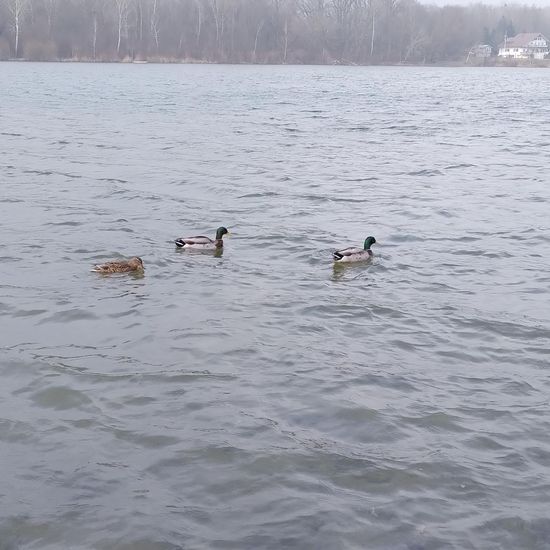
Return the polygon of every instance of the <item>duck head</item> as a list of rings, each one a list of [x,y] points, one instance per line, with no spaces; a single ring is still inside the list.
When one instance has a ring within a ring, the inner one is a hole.
[[[370,236],[366,238],[364,242],[364,250],[369,250],[372,245],[376,243],[376,239],[372,236]]]
[[[229,232],[226,228],[222,226],[217,229],[216,236],[216,240],[220,240],[222,239],[224,235],[228,234]]]
[[[142,259],[139,257],[132,257],[128,262],[128,263],[132,268],[137,269],[143,270],[144,268]]]

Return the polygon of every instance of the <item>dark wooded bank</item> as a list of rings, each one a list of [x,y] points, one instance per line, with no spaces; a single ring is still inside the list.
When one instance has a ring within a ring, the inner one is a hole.
[[[41,0],[0,0],[0,59],[20,58],[39,61],[54,60],[81,60],[114,61],[137,59],[164,61],[189,61],[245,63],[334,63],[357,64],[390,63],[453,63],[464,59],[471,48],[480,43],[491,45],[495,50],[505,37],[520,32],[540,32],[550,35],[550,8],[519,6],[492,7],[479,4],[466,7],[451,6],[443,7],[428,6],[413,0]]]

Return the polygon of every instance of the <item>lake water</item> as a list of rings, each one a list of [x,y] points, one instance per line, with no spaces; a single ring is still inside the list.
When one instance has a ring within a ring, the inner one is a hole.
[[[0,377],[0,550],[351,549],[550,549],[550,347],[549,70],[509,69],[105,65],[0,63]],[[176,251],[171,239],[192,234],[213,234],[221,224],[233,231],[221,257]],[[371,233],[377,240],[373,264],[334,269],[330,254],[335,248],[360,244]],[[145,276],[102,277],[88,271],[94,262],[136,254],[145,260]]]

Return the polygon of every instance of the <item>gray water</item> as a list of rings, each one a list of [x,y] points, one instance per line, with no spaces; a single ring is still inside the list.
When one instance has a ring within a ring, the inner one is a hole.
[[[0,379],[0,549],[156,550],[175,549],[550,549],[549,257],[550,70],[393,68],[10,64],[0,64]],[[222,224],[232,231],[221,257],[175,251],[171,239],[192,234],[212,234]],[[377,239],[373,264],[333,269],[331,250],[360,243],[370,233]],[[93,262],[139,254],[145,262],[145,275],[102,277],[88,271]]]

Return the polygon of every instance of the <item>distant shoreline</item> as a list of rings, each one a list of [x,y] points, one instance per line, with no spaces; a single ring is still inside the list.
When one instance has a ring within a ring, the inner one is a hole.
[[[467,62],[429,63],[385,63],[375,64],[343,63],[254,63],[244,62],[238,63],[198,60],[157,59],[139,60],[131,60],[127,59],[119,60],[61,59],[42,60],[20,59],[8,59],[0,60],[0,63],[68,63],[101,64],[142,65],[223,65],[256,66],[290,66],[349,67],[437,67],[462,68],[550,68],[550,59],[532,61],[519,59],[498,61],[493,59],[489,62],[482,62],[478,60]]]

